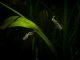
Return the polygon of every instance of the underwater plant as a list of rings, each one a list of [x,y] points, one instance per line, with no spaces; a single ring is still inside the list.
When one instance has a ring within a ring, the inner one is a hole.
[[[50,53],[49,55],[52,56],[52,58],[55,59],[53,56],[53,55],[50,54],[53,52],[56,55],[56,59],[56,60],[61,60],[59,59],[66,60],[80,60],[80,48],[78,46],[80,45],[78,40],[79,40],[78,38],[80,37],[79,32],[80,12],[80,4],[78,0],[76,0],[76,3],[75,1],[70,3],[70,1],[64,0],[64,1],[63,5],[62,3],[58,3],[57,6],[56,6],[57,8],[55,12],[55,15],[54,13],[51,9],[50,11],[50,8],[46,7],[48,6],[42,2],[42,4],[47,8],[42,11],[45,12],[44,14],[46,13],[50,18],[52,18],[48,20],[48,22],[49,24],[49,20],[50,20],[51,23],[54,24],[54,26],[52,25],[52,27],[49,26],[49,27],[43,23],[42,22],[42,27],[44,24],[44,27],[47,26],[47,29],[44,29],[46,30],[48,29],[49,30],[48,33],[52,34],[50,35],[50,39],[48,39],[49,35],[47,34],[48,35],[44,34],[47,33],[47,32],[43,33],[42,29],[36,24],[34,23],[36,22],[31,21],[34,19],[30,19],[30,20],[26,17],[22,15],[22,14],[8,6],[8,5],[3,4],[5,3],[0,2],[0,4],[4,6],[18,15],[14,16],[11,16],[6,19],[5,19],[4,23],[0,26],[0,30],[1,28],[2,30],[8,28],[21,26],[20,27],[26,28],[34,30],[33,31],[26,33],[26,34],[23,38],[23,40],[26,40],[30,35],[34,35],[34,32],[36,32],[42,39],[38,40],[39,42],[43,39],[43,40],[46,44],[46,46],[47,46],[51,49],[52,52],[51,52],[49,51],[48,50],[47,54]],[[37,56],[39,52],[43,54],[42,50],[40,51],[40,50],[36,44],[35,49],[36,55]],[[31,5],[29,6],[30,14],[27,14],[31,17],[33,9],[32,7],[32,3],[30,3]],[[36,5],[35,10],[36,11],[37,11],[38,7],[37,9],[40,0],[37,0],[37,4],[34,5]],[[45,48],[47,48],[43,46],[43,49],[42,46],[43,45],[40,45],[41,47],[44,51],[44,53],[47,49],[45,50]],[[40,17],[40,20],[43,22],[45,22],[43,17]],[[47,9],[51,15],[48,15],[47,12],[48,11],[44,11]],[[35,42],[34,44],[35,41],[32,39],[31,42],[32,40],[34,46]],[[61,7],[58,4],[62,4]],[[44,16],[43,15],[42,12],[40,15]],[[38,60],[38,57],[36,57],[36,60]],[[53,20],[51,22],[51,19]],[[38,46],[39,44],[37,42]],[[31,48],[34,49],[34,47]],[[37,12],[33,12],[36,13],[37,13]],[[54,29],[57,28],[59,29]],[[50,57],[48,58],[51,59]],[[30,1],[32,0],[28,0]],[[45,18],[47,18],[46,16]],[[52,32],[51,30],[52,28]],[[44,42],[40,43],[42,44],[42,43]],[[74,4],[71,4],[72,3]],[[71,5],[68,5],[69,4]]]
[[[2,25],[1,27],[0,25],[0,29],[4,29],[18,26],[26,28],[29,28],[34,30],[45,42],[49,47],[54,54],[55,52],[55,50],[53,44],[52,45],[50,41],[42,31],[35,23],[28,19],[17,11],[13,9],[7,5],[1,2],[0,3],[0,4],[4,6],[12,11],[18,15],[19,16],[10,16],[10,17],[6,19]]]

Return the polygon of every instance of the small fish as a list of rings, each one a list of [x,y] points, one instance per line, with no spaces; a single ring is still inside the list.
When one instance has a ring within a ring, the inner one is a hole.
[[[53,16],[52,20],[54,24],[55,24],[58,29],[62,30],[62,26],[58,23],[58,21],[53,18],[56,16]]]
[[[29,36],[34,34],[32,33],[34,32],[28,32],[28,34],[27,32],[23,38],[23,40],[29,39],[28,38]]]

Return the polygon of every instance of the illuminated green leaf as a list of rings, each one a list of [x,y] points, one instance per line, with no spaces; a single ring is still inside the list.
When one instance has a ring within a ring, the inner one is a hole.
[[[42,31],[35,23],[30,20],[26,18],[21,14],[15,10],[8,6],[0,2],[0,4],[1,4],[9,9],[15,13],[19,15],[20,16],[12,16],[6,19],[3,24],[4,25],[0,26],[0,29],[6,29],[8,26],[8,28],[20,26],[19,27],[29,28],[34,30],[44,41],[51,49],[54,54],[54,51],[55,53],[54,48],[50,41]]]

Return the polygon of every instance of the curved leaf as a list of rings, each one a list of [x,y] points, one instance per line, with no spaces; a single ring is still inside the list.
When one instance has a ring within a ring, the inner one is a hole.
[[[34,29],[37,29],[38,27],[36,24],[24,17],[19,17],[16,21],[8,26],[9,27],[21,26],[22,27]]]
[[[23,17],[20,17],[18,18],[18,16],[11,16],[11,17],[5,20],[5,24],[4,25],[0,27],[0,29],[3,29],[3,28],[5,29],[5,28],[7,28],[7,27],[10,28],[10,27],[16,27],[16,26],[24,27],[24,28],[30,28],[30,29],[33,29],[45,42],[51,49],[54,52],[54,48],[53,45],[50,43],[49,39],[45,36],[45,34],[41,31],[41,29],[33,22]],[[18,18],[18,19],[16,19],[16,21],[13,19]],[[8,20],[7,22],[6,20]],[[9,19],[11,19],[9,20]],[[13,22],[13,23],[12,23]],[[11,23],[11,24],[10,23]]]
[[[1,27],[0,25],[0,29],[6,29],[7,27],[11,28],[9,27],[13,27],[20,26],[21,27],[33,29],[45,42],[51,49],[54,54],[55,52],[55,50],[53,46],[50,41],[46,36],[37,25],[33,22],[24,17],[24,16],[17,11],[8,6],[3,3],[0,2],[0,4],[1,4],[15,13],[19,15],[19,19],[18,16],[12,16],[5,20],[5,21]]]
[[[23,17],[18,18],[14,23],[13,23],[8,27],[12,27],[19,26],[26,28],[30,28],[34,30],[46,43],[54,52],[53,46],[50,42],[49,40],[41,30],[35,23]]]

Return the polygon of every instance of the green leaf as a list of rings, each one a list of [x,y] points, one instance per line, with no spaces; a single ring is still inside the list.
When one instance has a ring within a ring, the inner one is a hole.
[[[0,27],[0,29],[3,29],[4,28],[4,29],[8,27],[8,28],[11,28],[11,27],[16,27],[16,26],[24,27],[24,28],[30,28],[30,29],[33,29],[45,42],[51,48],[52,51],[54,51],[54,48],[53,45],[50,43],[49,39],[45,35],[41,30],[34,22],[32,22],[31,20],[29,20],[27,18],[21,17],[18,18],[18,16],[11,16],[11,17],[9,17],[8,19],[5,20],[5,22],[4,22],[5,24]],[[16,19],[16,21],[13,21],[15,18],[18,18],[18,19]],[[6,20],[8,20],[7,22]],[[12,21],[14,22],[12,23]],[[10,19],[10,20],[9,19]],[[10,24],[11,23],[11,24]]]
[[[5,20],[5,21],[1,27],[0,25],[0,29],[6,29],[8,27],[9,28],[19,26],[21,27],[33,29],[44,41],[50,48],[54,54],[55,52],[55,50],[53,46],[50,41],[42,31],[35,23],[30,20],[26,18],[21,14],[17,11],[6,5],[0,2],[0,4],[1,4],[15,13],[19,15],[20,16],[12,16]]]

